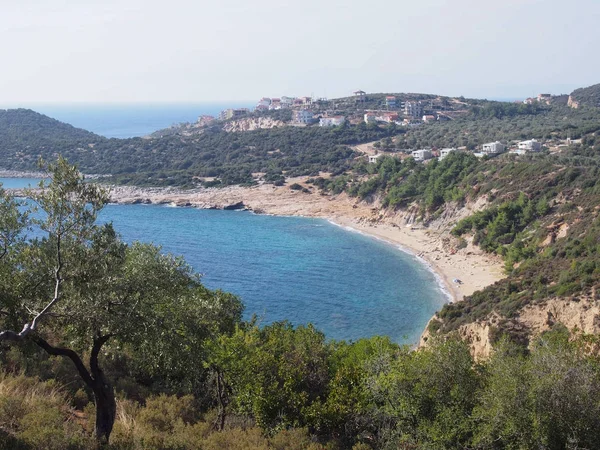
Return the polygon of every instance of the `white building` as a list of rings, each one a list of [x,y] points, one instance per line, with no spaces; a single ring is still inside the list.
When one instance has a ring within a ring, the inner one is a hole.
[[[337,126],[342,125],[345,121],[345,117],[343,116],[333,116],[331,117],[324,117],[319,120],[319,125],[322,127],[326,127]]]
[[[537,152],[541,150],[542,146],[542,144],[536,140],[533,139],[524,141],[518,143],[518,149],[527,152]]]
[[[405,115],[410,117],[417,118],[421,117],[423,114],[423,107],[421,103],[422,102],[410,101],[406,101],[404,107],[404,113]]]
[[[432,153],[430,149],[420,149],[422,150],[418,150],[412,151],[412,157],[413,157],[415,161],[421,162],[432,158]]]
[[[368,162],[371,164],[377,163],[378,159],[382,157],[384,155],[380,154],[375,154],[377,155],[369,155],[368,158]]]
[[[271,99],[269,98],[261,98],[257,104],[256,109],[268,109],[268,108],[271,104]]]
[[[458,150],[455,148],[444,148],[440,150],[440,154],[439,159],[441,161],[445,158],[452,152],[453,152]]]
[[[364,116],[364,122],[368,124],[373,123],[375,123],[377,120],[377,115],[373,113],[366,113]]]
[[[225,120],[241,118],[249,113],[249,110],[246,108],[239,108],[237,109],[227,109],[222,111],[219,115],[219,119],[221,120]]]
[[[483,143],[481,154],[486,155],[499,154],[505,151],[505,145],[498,141],[490,143],[484,144]]]
[[[294,123],[310,124],[314,121],[312,112],[308,110],[294,110],[292,113],[292,118]]]
[[[281,99],[281,107],[284,108],[289,108],[293,105],[295,98],[296,97],[292,97],[282,96]]]

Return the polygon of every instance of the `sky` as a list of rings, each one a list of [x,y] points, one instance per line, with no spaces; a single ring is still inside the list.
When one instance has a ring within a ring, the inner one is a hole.
[[[45,103],[132,103],[245,101],[266,97],[311,95],[330,98],[345,96],[358,89],[368,92],[418,92],[484,98],[523,98],[543,93],[569,93],[576,88],[600,83],[600,0],[296,0],[25,0],[0,0],[0,107]]]

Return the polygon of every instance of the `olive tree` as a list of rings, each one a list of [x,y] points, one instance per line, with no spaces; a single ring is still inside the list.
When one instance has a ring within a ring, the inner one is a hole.
[[[107,192],[97,185],[85,182],[82,175],[63,159],[50,166],[51,181],[40,190],[30,192],[31,201],[38,209],[29,215],[14,201],[4,197],[0,205],[8,213],[0,218],[0,244],[4,249],[0,261],[0,331],[0,341],[31,341],[51,355],[68,358],[74,365],[80,377],[93,394],[96,407],[95,433],[99,443],[107,443],[115,421],[116,407],[114,388],[102,368],[102,354],[112,346],[116,348],[128,347],[139,354],[138,359],[154,374],[183,378],[195,376],[194,369],[201,366],[202,353],[199,349],[206,337],[233,329],[241,319],[242,305],[236,297],[219,291],[210,291],[201,284],[200,279],[182,259],[162,254],[156,246],[138,243],[128,246],[119,239],[111,224],[97,224],[97,215],[108,200]]]

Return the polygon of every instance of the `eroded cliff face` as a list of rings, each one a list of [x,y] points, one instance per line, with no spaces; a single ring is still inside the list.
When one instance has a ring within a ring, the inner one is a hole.
[[[280,120],[276,120],[269,117],[260,117],[256,118],[249,118],[231,121],[226,123],[223,127],[223,130],[227,132],[236,132],[251,131],[259,129],[268,129],[286,126],[286,123]]]
[[[568,99],[568,106],[575,109],[579,108],[579,102],[577,101],[570,95]]]
[[[530,342],[537,336],[559,324],[563,325],[572,332],[582,332],[586,334],[600,334],[600,301],[596,297],[596,289],[592,290],[584,296],[579,296],[563,298],[552,298],[538,304],[527,305],[520,311],[518,316],[507,320],[494,313],[483,320],[463,325],[456,330],[456,334],[469,345],[473,357],[477,360],[483,360],[489,358],[493,350],[493,341],[504,331],[519,334]],[[432,338],[430,331],[426,329],[419,342],[419,347],[427,346]],[[431,321],[440,320],[435,316]]]

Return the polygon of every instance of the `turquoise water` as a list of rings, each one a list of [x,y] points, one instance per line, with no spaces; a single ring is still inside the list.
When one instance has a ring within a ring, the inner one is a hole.
[[[36,178],[0,178],[0,183],[2,183],[2,187],[7,189],[12,188],[12,189],[32,187],[37,187],[38,183],[39,183],[40,179]]]
[[[245,318],[257,314],[263,324],[286,319],[297,325],[311,322],[331,338],[351,340],[377,335],[388,335],[398,343],[416,343],[428,320],[443,304],[446,298],[432,272],[416,258],[387,243],[338,227],[325,220],[294,217],[276,217],[237,211],[202,210],[191,208],[177,208],[155,205],[109,205],[101,212],[100,221],[111,221],[125,241],[153,242],[162,246],[164,251],[183,256],[196,271],[203,274],[203,283],[213,289],[219,288],[239,295],[246,306]],[[31,179],[0,179],[5,185],[24,186]]]
[[[252,108],[256,104],[247,102],[231,102],[227,103],[171,104],[132,104],[52,104],[28,105],[27,107],[55,119],[109,138],[124,138],[145,136],[155,131],[169,127],[174,124],[185,122],[195,122],[200,115],[209,115],[216,116],[221,111],[228,108],[241,107]]]
[[[111,220],[126,241],[152,241],[163,246],[164,250],[185,257],[195,270],[203,274],[203,282],[210,288],[220,288],[239,295],[246,306],[246,318],[256,313],[264,323],[287,319],[296,324],[313,323],[330,338],[354,340],[374,335],[389,335],[395,342],[416,343],[430,316],[443,305],[445,298],[433,274],[415,258],[384,242],[343,229],[324,220],[292,217],[275,217],[242,212],[172,208],[155,205],[109,205],[102,213],[101,220]]]

